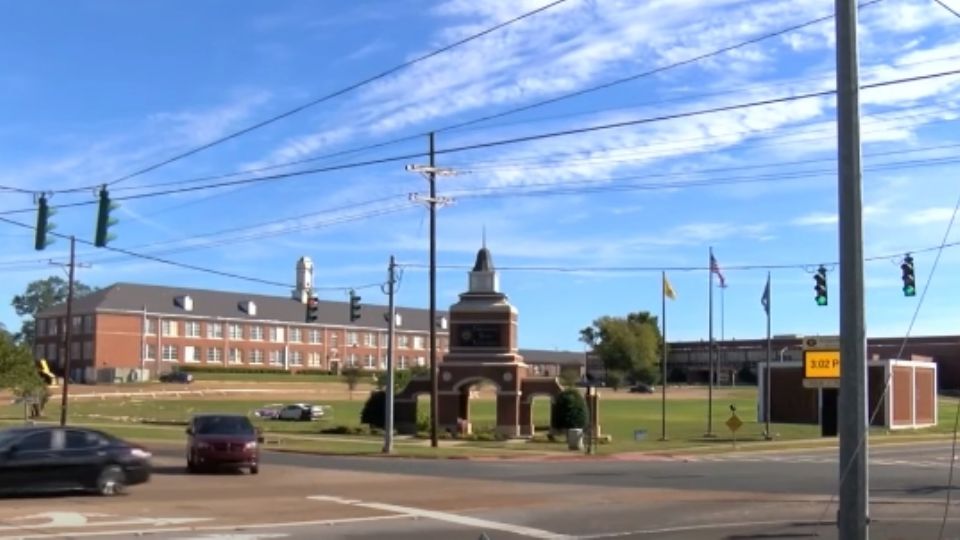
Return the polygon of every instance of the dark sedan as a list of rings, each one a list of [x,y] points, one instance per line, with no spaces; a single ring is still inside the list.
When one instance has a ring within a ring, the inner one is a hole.
[[[72,427],[24,427],[0,430],[0,493],[27,493],[73,491],[88,491],[106,495],[115,495],[124,491],[125,487],[148,482],[151,474],[151,453],[143,448],[99,431]]]
[[[188,384],[193,382],[194,378],[192,374],[182,371],[173,371],[160,375],[159,381],[163,383],[177,383]]]

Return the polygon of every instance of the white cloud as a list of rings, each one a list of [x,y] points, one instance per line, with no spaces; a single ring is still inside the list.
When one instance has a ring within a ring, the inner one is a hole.
[[[921,225],[935,223],[947,223],[954,215],[954,208],[946,207],[932,207],[911,211],[905,214],[902,222],[912,225]]]
[[[813,213],[794,219],[791,223],[798,226],[832,226],[838,224],[838,217],[836,214],[820,213]]]

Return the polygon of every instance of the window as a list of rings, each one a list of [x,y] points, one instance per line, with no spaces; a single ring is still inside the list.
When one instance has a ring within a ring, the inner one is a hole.
[[[178,347],[171,345],[164,345],[162,348],[162,360],[167,361],[178,362]]]
[[[43,354],[45,350],[45,349],[44,345],[40,344],[39,344],[35,346],[35,348],[34,355],[35,359],[39,359],[43,358]]]
[[[57,348],[56,344],[47,344],[47,360],[57,360]]]
[[[376,347],[376,335],[372,333],[364,333],[363,336],[363,342],[364,346],[369,347]]]
[[[241,349],[237,348],[231,348],[229,354],[229,364],[242,364],[242,353]]]
[[[42,336],[47,335],[47,319],[41,319],[37,321],[37,335]]]
[[[300,328],[291,328],[289,331],[289,341],[295,343],[300,343],[302,339],[302,332]]]
[[[386,334],[380,334],[380,346],[384,348],[388,347],[389,346],[389,342],[388,335]]]
[[[144,333],[150,335],[155,335],[157,330],[157,324],[156,320],[152,319],[144,319]]]
[[[413,348],[415,349],[419,349],[421,350],[425,348],[425,338],[422,336],[414,336],[413,339]]]
[[[357,363],[357,358],[356,354],[350,354],[348,355],[347,364],[349,367],[356,367]]]
[[[338,343],[338,338],[339,334],[335,333],[331,333],[329,338],[330,340],[330,347],[332,348],[336,348]]]
[[[250,340],[257,341],[263,341],[263,328],[260,326],[250,326],[249,331]]]
[[[188,346],[184,346],[184,352],[185,362],[190,363],[199,363],[201,359],[201,353],[202,351],[200,347]]]
[[[358,344],[358,336],[356,332],[347,332],[346,337],[346,344],[349,346],[353,346]]]
[[[399,359],[398,365],[398,369],[406,369],[407,367],[407,357],[405,356],[400,356]]]
[[[200,338],[200,323],[196,321],[188,321],[184,323],[184,336],[192,338]]]
[[[207,363],[222,363],[223,355],[223,350],[218,347],[211,347],[207,349]]]
[[[48,320],[47,329],[47,336],[56,336],[57,334],[58,323],[56,319]]]
[[[282,327],[269,327],[269,340],[272,342],[284,342],[284,331]]]
[[[228,324],[229,339],[234,340],[243,340],[243,329],[242,325],[234,323]]]
[[[400,348],[409,348],[409,336],[404,335],[401,335],[397,336],[398,345],[396,345]]]
[[[321,353],[312,352],[308,354],[308,367],[313,368],[317,368],[321,367]]]
[[[416,358],[416,365],[419,367],[423,367],[427,364],[426,363],[425,357],[420,356]]]
[[[223,325],[220,323],[215,323],[207,322],[207,337],[211,339],[221,339],[223,336]]]
[[[301,366],[303,363],[303,353],[300,351],[291,351],[290,356],[290,361],[291,365],[296,366]]]
[[[270,365],[275,366],[282,365],[282,351],[278,350],[271,350],[269,353],[269,361]]]
[[[72,331],[74,334],[78,334],[81,332],[83,317],[81,316],[73,316],[72,321]]]
[[[52,431],[43,431],[41,432],[31,434],[21,439],[17,445],[19,452],[38,452],[49,451],[52,447]]]
[[[152,361],[156,359],[156,345],[152,344],[145,344],[144,351],[144,359],[148,361]]]
[[[87,341],[83,343],[83,360],[93,360],[93,341]]]
[[[68,430],[65,434],[65,450],[80,450],[94,448],[105,445],[105,441],[101,437],[94,433],[74,430]]]
[[[253,365],[263,365],[264,355],[263,350],[255,349],[250,351],[249,363]]]
[[[85,334],[89,334],[93,333],[93,328],[94,318],[90,315],[86,315],[83,319],[83,331]]]
[[[71,343],[70,353],[71,355],[71,359],[80,359],[81,351],[81,343],[76,341]]]
[[[375,359],[374,355],[370,354],[368,354],[365,358],[365,367],[370,369],[374,369],[376,367],[375,363]]]
[[[309,332],[309,343],[314,344],[321,344],[321,333],[319,329],[311,329]]]
[[[170,337],[174,337],[178,336],[178,326],[177,321],[167,320],[163,320],[161,323],[161,332],[163,336]]]

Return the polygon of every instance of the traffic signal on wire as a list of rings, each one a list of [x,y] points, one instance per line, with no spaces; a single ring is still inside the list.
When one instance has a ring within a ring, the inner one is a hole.
[[[905,297],[912,297],[916,295],[916,286],[913,257],[909,254],[906,254],[901,265],[903,285],[903,292]]]
[[[828,305],[827,269],[821,265],[814,276],[815,280],[815,290],[816,294],[815,299],[818,306],[824,306]]]
[[[47,199],[45,195],[41,195],[38,200],[38,207],[37,222],[35,232],[35,250],[42,250],[49,245],[53,243],[53,239],[49,237],[49,233],[56,228],[54,224],[49,222],[49,218],[56,212],[49,207]]]
[[[312,296],[307,300],[306,313],[306,322],[314,322],[317,320],[317,316],[319,301],[316,296]]]
[[[360,303],[361,297],[352,290],[351,289],[350,293],[350,321],[353,322],[357,320],[361,317],[361,307]]]
[[[114,235],[110,234],[109,229],[111,226],[117,223],[116,219],[110,217],[111,211],[118,207],[110,201],[109,193],[104,185],[99,192],[99,201],[97,221],[96,225],[95,242],[95,247],[105,247],[109,241],[115,239]]]

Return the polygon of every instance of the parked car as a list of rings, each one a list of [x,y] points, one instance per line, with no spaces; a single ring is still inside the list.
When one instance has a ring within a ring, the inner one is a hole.
[[[192,417],[186,430],[188,436],[186,457],[188,472],[196,472],[202,469],[224,467],[247,468],[251,474],[259,474],[260,446],[264,440],[259,431],[246,416],[235,414],[199,414]]]
[[[159,381],[165,383],[179,383],[188,384],[194,381],[193,375],[184,371],[172,371],[161,375],[160,374]]]
[[[299,403],[301,404],[293,404],[285,406],[279,411],[277,419],[282,420],[305,421],[310,421],[324,417],[324,411],[322,406]]]
[[[254,416],[259,418],[272,419],[277,419],[282,408],[282,405],[278,404],[261,407],[253,411]]]
[[[74,491],[90,491],[106,496],[119,494],[129,486],[148,482],[151,474],[151,453],[144,448],[96,430],[71,427],[20,427],[0,431],[0,493],[28,493]]]
[[[637,383],[629,389],[630,393],[654,393],[656,389],[653,385],[651,385],[644,383]]]

